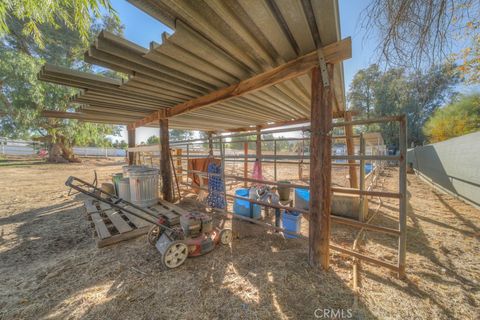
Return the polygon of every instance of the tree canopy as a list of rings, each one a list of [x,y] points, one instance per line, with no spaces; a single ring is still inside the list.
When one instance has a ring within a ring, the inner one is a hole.
[[[0,120],[0,135],[13,138],[38,136],[42,137],[52,145],[59,144],[65,158],[72,158],[71,147],[75,145],[94,145],[105,146],[111,143],[105,136],[119,133],[119,128],[111,125],[103,125],[80,122],[75,120],[47,119],[40,116],[43,110],[70,111],[77,107],[69,102],[69,98],[78,91],[72,88],[42,82],[37,79],[37,73],[46,62],[83,71],[94,72],[94,67],[83,62],[83,54],[88,44],[101,29],[106,29],[117,34],[121,34],[123,29],[115,17],[107,16],[97,19],[93,16],[84,17],[83,23],[88,23],[88,32],[86,42],[80,26],[74,29],[71,24],[76,20],[65,22],[67,16],[58,12],[54,14],[54,24],[48,19],[40,18],[43,12],[38,12],[30,18],[17,14],[18,6],[28,6],[28,1],[14,1],[15,5],[8,3],[2,3],[3,8],[9,9],[2,23],[6,24],[7,33],[2,34],[0,45],[0,108],[4,115]],[[37,30],[43,37],[41,42],[34,34],[25,32],[26,25],[35,21]],[[63,5],[63,10],[76,12],[72,6],[77,6],[69,1],[59,1],[55,6]],[[33,8],[43,2],[32,1],[32,6],[22,14],[26,15],[32,7]],[[93,6],[93,1],[87,1]],[[48,1],[45,6],[51,6]]]
[[[433,115],[426,123],[423,129],[425,134],[429,139],[429,141],[433,143],[446,140],[455,137],[478,131],[480,130],[480,94],[473,94],[475,95],[462,96],[452,103],[435,111]]]
[[[157,136],[153,135],[149,137],[146,142],[147,145],[151,145],[160,144],[160,138]]]
[[[363,26],[369,36],[378,36],[379,42],[377,50],[380,58],[390,66],[409,68],[424,68],[436,64],[440,64],[449,59],[458,61],[458,69],[467,82],[478,83],[480,79],[480,1],[475,0],[372,0],[363,14]]]
[[[44,26],[49,26],[55,29],[61,29],[66,28],[76,32],[84,43],[88,43],[91,27],[95,20],[101,18],[101,8],[106,9],[110,16],[114,18],[118,22],[118,18],[109,0],[61,0],[49,1],[27,0],[2,0],[0,3],[0,37],[7,36],[14,34],[18,37],[31,38],[38,46],[43,47],[44,41],[50,39],[44,35]],[[12,26],[12,21],[16,21],[20,23],[20,28],[17,26]]]
[[[449,65],[435,66],[424,72],[420,71],[409,72],[402,68],[393,68],[382,72],[378,65],[374,64],[367,68],[360,71],[354,76],[347,95],[350,109],[359,111],[361,116],[368,118],[402,114],[406,114],[408,119],[408,143],[422,144],[425,139],[422,129],[423,125],[436,109],[443,105],[453,97],[455,93],[453,89],[460,79],[452,72],[453,66]],[[386,123],[367,127],[371,131],[380,131],[387,145],[398,146],[398,128],[394,124]]]

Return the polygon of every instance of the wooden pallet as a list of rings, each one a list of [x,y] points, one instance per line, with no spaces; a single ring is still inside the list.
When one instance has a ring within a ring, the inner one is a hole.
[[[136,216],[119,209],[114,208],[107,204],[93,199],[87,199],[84,203],[86,211],[87,219],[91,220],[94,231],[94,237],[98,248],[104,247],[110,245],[123,241],[132,239],[147,233],[152,224]],[[186,212],[184,209],[162,200],[158,204],[147,209],[158,218],[162,216],[172,225],[178,224],[180,215]],[[142,211],[126,205],[125,208],[140,215],[146,215]]]

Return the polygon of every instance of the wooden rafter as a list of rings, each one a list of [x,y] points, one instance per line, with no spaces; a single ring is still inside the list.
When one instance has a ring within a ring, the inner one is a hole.
[[[193,99],[179,104],[166,110],[166,115],[168,118],[172,117],[201,108],[216,104],[251,93],[307,73],[319,63],[317,50],[280,66],[235,84],[210,93],[198,98]],[[352,54],[351,43],[351,38],[347,38],[326,46],[322,48],[326,62],[333,64],[338,63],[344,60],[351,58]],[[154,112],[149,116],[134,123],[133,127],[139,127],[149,123],[160,119],[160,113]]]

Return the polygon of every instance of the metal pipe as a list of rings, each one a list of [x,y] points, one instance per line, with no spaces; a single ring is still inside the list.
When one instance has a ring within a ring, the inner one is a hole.
[[[223,185],[224,195],[225,206],[225,210],[228,210],[228,206],[226,189],[225,170],[225,155],[224,146],[222,142],[222,139],[220,139],[219,142],[220,151],[221,163],[221,176]]]
[[[365,160],[361,158],[360,163],[360,175],[359,182],[360,186],[359,187],[360,191],[364,191],[365,189]],[[362,195],[360,201],[360,206],[361,204],[360,211],[359,210],[360,215],[359,217],[361,222],[365,221],[365,196]],[[362,132],[360,135],[360,154],[361,156],[365,156],[365,142],[364,137]]]
[[[400,159],[399,168],[399,191],[400,195],[399,216],[399,224],[400,230],[399,247],[398,268],[399,277],[405,277],[406,251],[406,240],[407,218],[407,188],[406,184],[407,180],[406,169],[407,136],[407,120],[405,114],[401,119],[400,123],[399,138]]]
[[[277,181],[277,142],[276,140],[272,141],[274,142],[274,180]]]
[[[350,226],[358,228],[363,228],[374,231],[395,236],[399,236],[400,233],[399,230],[373,225],[358,221],[350,219],[337,216],[331,216],[331,220],[336,223]],[[226,192],[214,191],[212,192],[223,194],[227,197],[247,201],[251,203],[273,208],[282,209],[289,209],[304,214],[309,215],[309,211],[298,208],[292,207],[287,207],[279,205],[251,199],[234,195],[226,194]],[[182,183],[182,185],[206,191],[209,191],[208,188],[190,185],[192,184]]]
[[[401,194],[397,193],[391,192],[361,190],[357,189],[337,187],[331,187],[332,191],[334,192],[351,194],[377,196],[382,197],[386,197],[399,199]],[[238,176],[230,175],[225,175],[226,178],[230,178],[239,181],[246,181],[254,183],[267,184],[271,185],[284,186],[294,188],[304,189],[308,189],[311,187],[304,185],[284,183],[264,180],[248,178],[246,179]],[[200,171],[192,170],[187,171],[200,175],[206,175],[207,173]],[[211,173],[210,173],[210,175],[216,175]]]

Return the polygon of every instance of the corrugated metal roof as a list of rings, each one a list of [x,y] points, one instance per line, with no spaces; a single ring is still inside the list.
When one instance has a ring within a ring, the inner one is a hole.
[[[148,49],[107,32],[102,32],[85,55],[85,60],[127,74],[129,78],[125,81],[74,74],[63,76],[52,67],[45,67],[39,77],[44,80],[68,85],[84,89],[71,101],[83,104],[82,113],[94,115],[103,112],[123,119],[127,116],[140,119],[151,111],[171,107],[233,84],[278,66],[315,50],[317,46],[330,44],[340,40],[337,0],[267,0],[263,1],[237,0],[180,1],[176,0],[128,0],[133,4],[162,22],[174,30],[173,35],[164,34],[162,44],[152,43]],[[310,117],[310,75],[304,75],[259,91],[170,118],[171,127],[211,130],[219,130]],[[344,110],[343,65],[337,64],[335,70],[335,80],[334,87],[338,103],[334,111]]]

